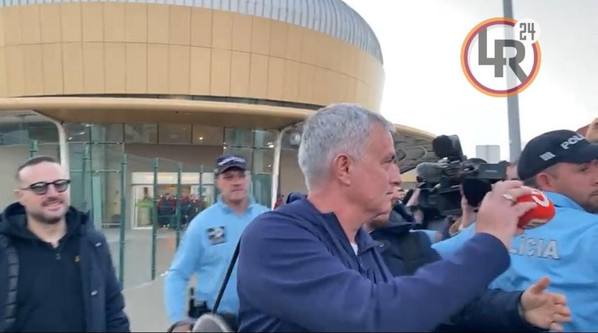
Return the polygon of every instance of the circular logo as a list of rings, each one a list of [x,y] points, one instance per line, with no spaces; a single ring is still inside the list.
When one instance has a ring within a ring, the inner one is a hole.
[[[539,205],[543,207],[547,207],[550,205],[550,201],[549,200],[542,192],[535,190],[534,189],[531,196],[534,201]]]
[[[541,60],[540,46],[538,41],[540,34],[540,26],[532,19],[522,19],[518,21],[507,18],[493,18],[482,22],[472,29],[467,36],[463,44],[461,54],[461,63],[463,71],[467,79],[476,89],[485,94],[496,97],[505,97],[517,94],[526,89],[534,80],[538,73]]]

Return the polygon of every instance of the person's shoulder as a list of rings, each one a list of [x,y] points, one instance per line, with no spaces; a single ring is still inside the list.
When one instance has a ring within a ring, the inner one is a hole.
[[[250,223],[245,231],[246,234],[259,233],[271,233],[276,230],[277,231],[299,229],[310,229],[310,227],[306,224],[302,218],[298,216],[295,209],[290,209],[289,204],[286,204],[275,210],[268,210],[259,215]]]
[[[280,209],[276,210],[266,210],[256,217],[250,225],[254,227],[256,225],[261,226],[267,226],[273,223],[281,222],[286,223],[292,223],[298,219],[291,214],[289,214]]]
[[[265,212],[271,211],[271,209],[263,205],[256,203],[255,202],[252,206],[252,213],[257,214],[261,214]]]
[[[203,210],[199,213],[190,221],[185,233],[194,234],[202,233],[205,230],[214,226],[214,223],[221,222],[221,218],[223,213],[222,208],[217,205],[219,204],[215,204],[210,206]]]
[[[221,215],[224,214],[224,210],[221,204],[220,203],[216,203],[214,204],[209,206],[204,209],[200,212],[192,219],[191,223],[196,223],[202,224],[212,220],[216,217]]]
[[[553,219],[559,221],[566,223],[568,228],[572,228],[589,229],[598,231],[598,214],[590,213],[584,210],[578,209],[571,207],[556,207],[556,213]]]

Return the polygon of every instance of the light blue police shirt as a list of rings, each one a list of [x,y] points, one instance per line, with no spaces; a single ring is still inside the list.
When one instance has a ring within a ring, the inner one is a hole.
[[[567,299],[567,303],[571,311],[571,322],[562,324],[565,332],[598,331],[598,215],[589,213],[575,202],[564,195],[552,192],[544,192],[556,207],[556,216],[543,226],[527,230],[521,235],[514,238],[511,250],[511,267],[492,282],[489,287],[509,291],[524,290],[543,277],[548,276],[551,281],[548,291],[562,293]],[[474,233],[475,228],[471,225],[467,233],[457,235],[453,241],[443,245],[437,243],[434,247],[443,256],[449,255]]]
[[[173,323],[187,318],[187,289],[189,280],[194,273],[196,274],[195,299],[207,301],[208,306],[212,309],[238,241],[246,226],[256,217],[269,209],[251,200],[247,209],[242,216],[238,215],[219,198],[216,203],[199,213],[190,223],[182,238],[181,242],[165,279],[165,303],[169,320]],[[236,284],[236,266],[235,266],[217,312],[237,314],[239,306]]]

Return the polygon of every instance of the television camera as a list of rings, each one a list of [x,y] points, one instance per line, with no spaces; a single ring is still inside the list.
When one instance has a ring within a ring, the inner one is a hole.
[[[436,209],[442,216],[455,215],[461,215],[461,195],[464,195],[470,206],[478,207],[487,192],[491,190],[493,183],[506,179],[506,163],[491,164],[481,159],[474,158],[468,159],[463,153],[458,135],[440,135],[433,140],[433,148],[437,156],[441,159],[436,163],[423,162],[417,166],[416,171],[421,181],[417,184],[420,190],[419,203],[422,208]]]

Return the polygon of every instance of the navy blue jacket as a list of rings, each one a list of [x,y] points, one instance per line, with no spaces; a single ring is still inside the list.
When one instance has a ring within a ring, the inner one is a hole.
[[[488,331],[544,331],[528,323],[520,316],[518,308],[522,292],[518,291],[510,292],[488,289],[481,294],[452,316],[450,321],[436,328],[437,331],[475,331],[479,330]],[[424,232],[412,230],[412,224],[404,221],[399,216],[391,213],[388,226],[374,230],[370,234],[374,240],[378,241],[381,254],[386,264],[393,276],[407,276],[412,275],[423,266],[437,261],[441,259],[440,255],[432,248],[429,237]]]
[[[393,277],[380,254],[377,244],[364,229],[357,232],[358,255],[355,254],[334,213],[320,213],[307,199],[300,199],[261,215],[249,225],[242,236],[238,269],[238,291],[240,299],[239,325],[241,331],[279,332],[286,331],[431,331],[461,309],[483,291],[492,280],[507,269],[510,261],[507,249],[496,237],[488,234],[477,234],[465,243],[461,250],[452,257],[422,267],[413,277]]]
[[[124,299],[122,295],[120,285],[116,277],[109,250],[105,237],[99,232],[94,230],[88,215],[71,207],[66,215],[67,223],[80,223],[78,230],[80,234],[80,254],[82,287],[86,328],[88,332],[130,332],[129,321],[124,312]],[[24,227],[17,225],[18,221],[23,219],[25,214],[24,207],[16,203],[7,207],[0,217],[0,233],[8,237],[18,237],[18,228]],[[0,328],[4,327],[6,304],[11,302],[7,300],[8,281],[5,267],[7,263],[5,253],[0,253]]]

